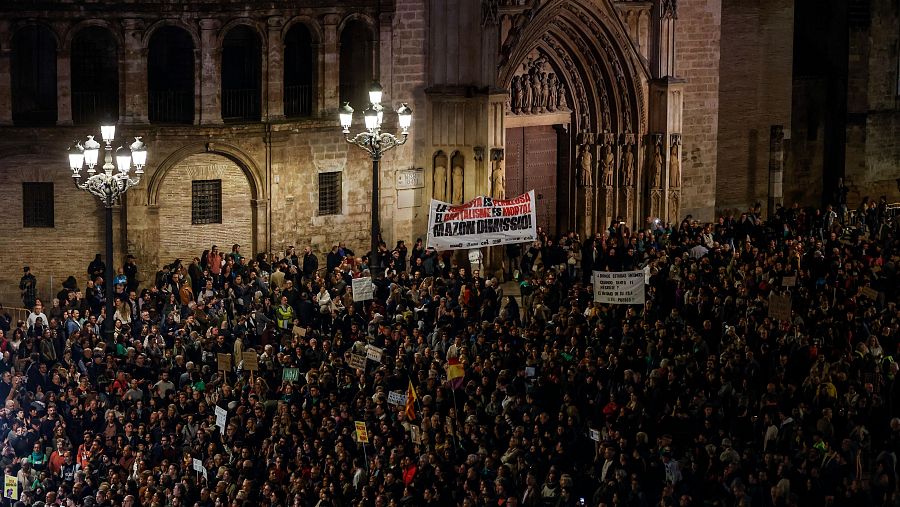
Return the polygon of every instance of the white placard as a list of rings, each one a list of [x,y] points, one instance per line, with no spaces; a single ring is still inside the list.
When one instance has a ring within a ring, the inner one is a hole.
[[[608,272],[593,271],[593,279],[594,301],[609,304],[645,304],[645,273],[642,271]]]
[[[600,441],[600,433],[598,430],[594,429],[589,429],[591,441],[592,440],[598,442]]]
[[[193,458],[192,462],[194,471],[201,472],[204,467],[203,466],[202,460],[195,458]]]
[[[536,208],[533,190],[510,199],[500,200],[485,196],[479,196],[466,203],[460,204],[452,204],[431,199],[427,237],[427,246],[442,250],[466,249],[534,241],[536,237]]]
[[[366,345],[366,351],[367,359],[372,360],[376,362],[381,363],[383,355],[383,349],[372,345]]]
[[[353,301],[357,302],[361,301],[372,300],[374,297],[374,287],[370,277],[364,277],[360,278],[352,279],[352,291]]]
[[[388,395],[388,403],[394,405],[405,405],[407,400],[407,396],[403,393],[394,391],[390,391]]]
[[[424,170],[420,169],[408,169],[406,170],[400,170],[396,171],[396,189],[400,190],[403,189],[413,189],[425,187]]]
[[[215,425],[219,427],[222,434],[226,433],[225,432],[225,428],[227,419],[227,411],[221,407],[215,406],[215,412],[216,420]]]

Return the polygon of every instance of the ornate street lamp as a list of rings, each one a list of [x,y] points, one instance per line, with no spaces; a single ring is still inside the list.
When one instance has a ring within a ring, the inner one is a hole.
[[[346,141],[367,151],[372,159],[372,196],[371,247],[370,268],[376,268],[378,261],[378,252],[380,227],[379,212],[379,163],[383,154],[387,151],[406,142],[411,124],[412,118],[412,110],[403,102],[397,111],[399,127],[401,131],[399,136],[381,131],[384,110],[381,104],[383,89],[379,83],[374,82],[369,91],[370,106],[364,113],[366,131],[362,132],[351,137],[350,132],[354,110],[347,101],[339,110],[340,121]]]
[[[129,145],[123,145],[116,149],[114,157],[112,145],[116,128],[114,123],[108,122],[100,127],[105,153],[103,164],[100,171],[96,169],[101,145],[95,140],[93,135],[89,135],[84,143],[76,141],[68,149],[69,164],[72,174],[73,181],[77,187],[98,197],[106,209],[105,224],[106,239],[105,278],[106,316],[104,320],[104,333],[109,344],[113,342],[114,309],[113,302],[114,298],[113,281],[114,274],[113,255],[112,208],[119,203],[127,190],[139,183],[147,158],[147,150],[140,137],[134,137],[135,141]],[[87,178],[82,182],[82,169],[87,166]],[[133,178],[131,173],[132,165],[135,170]]]

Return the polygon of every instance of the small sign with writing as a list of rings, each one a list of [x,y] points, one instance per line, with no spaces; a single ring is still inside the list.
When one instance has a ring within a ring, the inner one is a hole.
[[[407,396],[401,392],[391,391],[388,395],[388,403],[394,405],[405,405],[407,400]]]
[[[283,368],[283,380],[286,382],[296,382],[299,378],[299,368]]]
[[[220,371],[227,371],[231,370],[231,354],[219,353],[217,355],[217,369]]]
[[[358,354],[351,354],[349,359],[348,364],[351,368],[358,369],[366,369],[366,356]]]
[[[782,279],[782,285],[786,287],[792,287],[796,286],[797,277],[795,276],[784,276]]]
[[[383,349],[372,345],[366,345],[367,358],[376,362],[381,363],[383,355]]]
[[[251,351],[247,352],[242,352],[243,369],[251,371],[258,371],[258,357],[255,351]]]
[[[355,426],[357,438],[357,441],[363,443],[369,443],[369,438],[366,427],[365,422],[361,421],[355,421]]]

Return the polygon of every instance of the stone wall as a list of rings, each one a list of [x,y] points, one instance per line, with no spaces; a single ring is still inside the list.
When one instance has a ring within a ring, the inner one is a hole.
[[[160,222],[159,259],[165,264],[179,258],[187,264],[192,257],[201,255],[201,251],[216,243],[221,251],[229,252],[234,243],[241,244],[244,255],[250,255],[252,246],[251,192],[247,178],[235,163],[219,155],[201,155],[193,155],[180,162],[167,173],[162,182],[158,201]],[[221,180],[222,196],[222,223],[192,224],[192,184],[193,180]]]
[[[24,264],[30,266],[38,281],[38,294],[49,306],[49,301],[61,288],[61,284],[70,274],[75,276],[81,289],[85,287],[87,267],[95,254],[104,252],[104,218],[103,209],[95,198],[75,188],[68,173],[61,151],[41,150],[37,153],[0,158],[0,201],[3,205],[0,209],[0,302],[6,307],[21,307],[22,303],[18,286]],[[22,182],[53,182],[55,228],[23,228]]]
[[[722,0],[683,0],[678,2],[678,17],[676,33],[676,75],[686,80],[684,92],[682,134],[682,216],[689,214],[700,220],[712,220],[716,208],[717,142],[719,114],[720,41],[722,26]]]
[[[744,210],[759,201],[765,209],[768,192],[769,142],[771,125],[782,125],[790,138],[791,116],[793,42],[793,0],[722,0],[721,60],[728,63],[721,66],[720,75],[716,192],[716,208]]]

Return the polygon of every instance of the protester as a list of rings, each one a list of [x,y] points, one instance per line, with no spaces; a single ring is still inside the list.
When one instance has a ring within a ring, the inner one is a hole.
[[[23,505],[264,506],[411,506],[894,505],[898,499],[897,461],[900,451],[900,383],[896,358],[900,332],[897,226],[884,214],[868,232],[844,237],[829,208],[818,222],[815,211],[792,207],[763,222],[756,209],[709,224],[647,222],[648,228],[634,233],[618,222],[593,238],[542,233],[534,244],[500,249],[511,256],[504,272],[518,276],[518,285],[480,276],[461,256],[403,244],[382,256],[384,269],[367,282],[369,261],[336,243],[321,264],[308,248],[299,259],[291,246],[283,257],[244,257],[236,244],[226,256],[214,246],[185,267],[178,260],[160,270],[137,295],[130,291],[136,267],[125,269],[126,284],[118,291],[114,343],[102,338],[101,283],[91,280],[86,293],[60,299],[61,318],[38,314],[1,335],[0,432],[5,438],[0,463],[17,484]],[[649,269],[645,305],[610,305],[593,302],[590,272]],[[771,318],[770,296],[789,295],[789,320]]]

